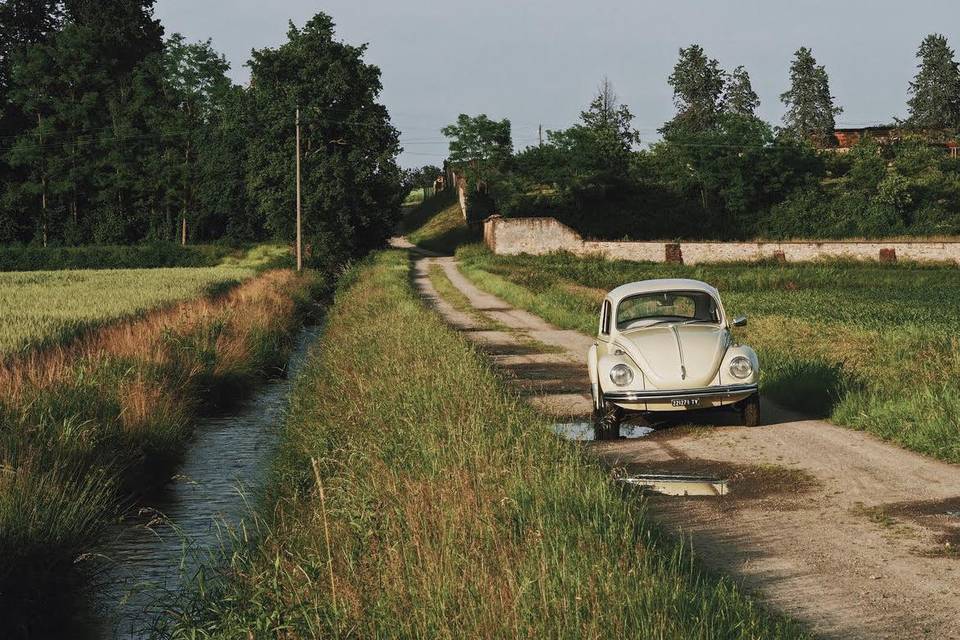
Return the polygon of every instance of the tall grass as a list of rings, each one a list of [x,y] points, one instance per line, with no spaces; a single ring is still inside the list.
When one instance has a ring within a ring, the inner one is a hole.
[[[288,271],[270,271],[225,293],[151,311],[143,316],[84,332],[74,340],[8,357],[0,365],[0,559],[0,616],[9,629],[19,622],[44,625],[59,612],[41,615],[51,600],[84,574],[74,564],[96,543],[102,527],[122,501],[164,479],[186,443],[194,417],[202,410],[221,408],[239,400],[257,378],[275,373],[284,361],[293,330],[316,282],[313,276],[300,276]]]
[[[705,265],[697,266],[634,263],[558,254],[547,256],[495,256],[481,246],[462,247],[458,253],[464,273],[481,287],[560,326],[593,333],[600,301],[608,290],[629,281],[663,277],[687,277],[707,281],[720,289],[728,315],[749,315],[749,326],[737,330],[736,337],[758,349],[763,369],[762,391],[781,403],[814,415],[829,416],[839,424],[866,430],[914,450],[952,462],[960,462],[960,341],[955,332],[960,323],[960,281],[956,267],[846,263]]]
[[[408,257],[404,252],[381,253],[344,280],[322,337],[297,383],[257,542],[226,551],[220,569],[209,568],[190,597],[172,608],[165,635],[174,638],[306,637],[421,638],[789,638],[802,636],[793,624],[764,612],[727,580],[704,573],[686,545],[665,538],[649,523],[642,500],[623,493],[582,450],[553,436],[546,421],[506,389],[482,356],[422,304],[411,288]]]

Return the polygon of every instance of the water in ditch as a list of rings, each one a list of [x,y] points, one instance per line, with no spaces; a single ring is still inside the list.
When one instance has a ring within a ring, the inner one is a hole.
[[[105,567],[95,609],[96,620],[84,625],[89,628],[85,636],[101,639],[128,639],[148,637],[165,598],[181,589],[184,580],[194,577],[198,563],[212,550],[219,548],[225,527],[237,528],[249,512],[264,481],[274,452],[293,381],[320,329],[308,326],[299,333],[290,359],[287,377],[269,381],[259,387],[239,410],[230,414],[202,420],[196,427],[194,438],[174,479],[155,495],[148,498],[111,532],[107,542],[98,552]]]

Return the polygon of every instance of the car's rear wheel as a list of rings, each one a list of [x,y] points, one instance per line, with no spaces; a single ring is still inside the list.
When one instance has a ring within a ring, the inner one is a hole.
[[[604,400],[602,409],[594,409],[593,414],[593,422],[596,440],[607,440],[619,438],[620,428],[624,415],[624,411],[621,407]]]
[[[749,427],[755,427],[760,425],[761,418],[760,403],[760,398],[759,394],[755,394],[742,401],[741,414],[744,426]]]

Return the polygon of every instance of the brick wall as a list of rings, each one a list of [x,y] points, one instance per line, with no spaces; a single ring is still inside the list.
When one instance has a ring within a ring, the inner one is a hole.
[[[883,241],[701,242],[683,242],[679,243],[586,241],[575,231],[553,218],[522,218],[510,219],[493,216],[484,223],[484,241],[493,252],[502,255],[530,254],[539,255],[563,250],[578,255],[600,255],[612,259],[652,262],[681,261],[686,264],[756,261],[762,259],[789,262],[800,262],[831,258],[892,262],[898,260],[960,264],[960,241]]]

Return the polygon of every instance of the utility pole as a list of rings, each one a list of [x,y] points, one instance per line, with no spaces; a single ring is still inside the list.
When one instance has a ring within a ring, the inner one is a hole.
[[[302,271],[302,220],[301,197],[301,143],[300,120],[300,111],[298,106],[296,113],[296,253],[297,271]]]
[[[538,129],[539,146],[543,147],[543,129],[542,124],[539,124]]]

